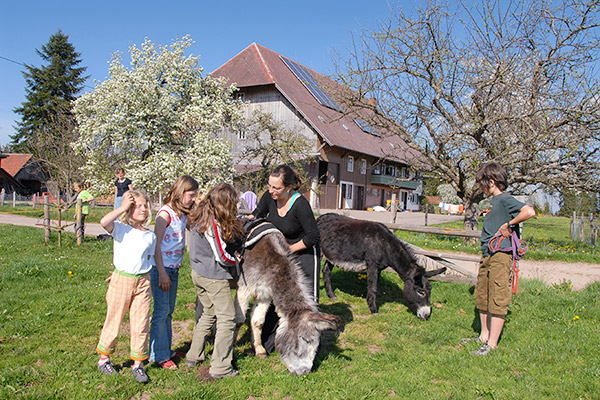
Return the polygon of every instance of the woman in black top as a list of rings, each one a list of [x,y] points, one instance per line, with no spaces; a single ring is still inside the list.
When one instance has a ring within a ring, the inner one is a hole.
[[[115,186],[115,209],[117,209],[121,204],[123,194],[127,191],[132,189],[132,181],[128,178],[125,177],[125,173],[123,168],[119,167],[116,172],[117,178],[114,184]]]
[[[319,294],[320,262],[320,234],[311,208],[307,199],[296,191],[301,182],[298,176],[289,166],[284,164],[277,167],[271,172],[268,182],[268,191],[264,193],[252,214],[256,218],[265,218],[282,232],[291,250],[295,254],[300,265],[311,286],[311,293],[314,299],[318,304]],[[266,316],[265,323],[263,327],[263,344],[268,353],[273,351],[278,318],[272,304]]]

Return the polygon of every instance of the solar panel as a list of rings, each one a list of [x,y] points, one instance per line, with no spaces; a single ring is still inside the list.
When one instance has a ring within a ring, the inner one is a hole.
[[[282,60],[290,69],[299,80],[304,85],[320,104],[337,111],[342,112],[342,110],[339,106],[328,94],[324,92],[320,84],[316,80],[308,69],[301,65],[284,57],[280,56]]]
[[[380,134],[369,124],[368,123],[357,118],[354,118],[355,123],[365,132],[371,134],[375,136],[380,136]]]

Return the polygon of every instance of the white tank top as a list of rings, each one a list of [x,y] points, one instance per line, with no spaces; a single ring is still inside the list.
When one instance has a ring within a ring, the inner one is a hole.
[[[159,211],[159,213],[163,211],[167,212],[170,218],[170,222],[166,228],[165,233],[160,244],[164,268],[180,268],[182,263],[185,243],[185,230],[187,221],[187,217],[184,213],[180,219],[169,205],[164,205]]]

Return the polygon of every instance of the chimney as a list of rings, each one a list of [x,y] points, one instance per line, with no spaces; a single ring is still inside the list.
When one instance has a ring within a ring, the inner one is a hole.
[[[377,105],[377,99],[373,97],[370,97],[368,100],[369,104],[374,107],[378,106]]]

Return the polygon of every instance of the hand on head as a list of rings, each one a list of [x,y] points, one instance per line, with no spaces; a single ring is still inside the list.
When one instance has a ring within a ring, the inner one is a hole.
[[[132,206],[130,205],[135,205],[135,198],[132,193],[128,192],[126,192],[123,196],[121,206],[125,208],[126,209],[128,209]]]

